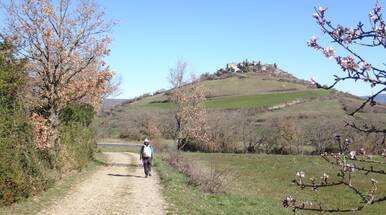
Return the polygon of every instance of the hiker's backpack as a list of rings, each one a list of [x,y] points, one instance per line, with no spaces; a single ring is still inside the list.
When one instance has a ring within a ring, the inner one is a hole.
[[[148,158],[152,156],[152,149],[150,145],[148,146],[144,146],[143,149],[143,155],[142,153],[143,157],[144,157]]]

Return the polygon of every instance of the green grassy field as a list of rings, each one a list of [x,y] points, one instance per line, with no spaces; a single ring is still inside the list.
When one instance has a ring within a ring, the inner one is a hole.
[[[245,108],[266,107],[270,107],[281,104],[286,102],[290,102],[299,99],[304,99],[315,98],[328,95],[329,92],[324,90],[310,90],[306,91],[300,91],[290,92],[274,93],[253,95],[239,96],[229,96],[221,98],[217,98],[212,100],[207,100],[207,108],[219,108],[230,109]]]
[[[269,119],[275,117],[283,117],[291,115],[292,116],[304,115],[311,116],[315,116],[315,117],[328,115],[334,117],[342,117],[344,114],[341,103],[336,99],[329,100],[314,100],[298,104],[274,111],[261,113],[261,118],[265,119]]]
[[[249,95],[264,94],[268,93],[281,92],[300,91],[307,90],[307,86],[301,84],[274,80],[270,80],[273,79],[265,74],[246,73],[248,74],[242,74],[243,78],[237,76],[224,79],[214,80],[206,80],[202,82],[203,85],[206,90],[206,95],[210,97],[228,96]],[[138,105],[143,105],[153,103],[158,103],[161,101],[167,100],[169,98],[164,94],[157,94],[159,95],[151,96],[147,97],[133,103],[133,104]]]
[[[317,177],[326,172],[334,179],[336,173],[335,168],[329,165],[317,156],[296,156],[260,155],[216,154],[200,153],[187,153],[186,156],[190,158],[198,161],[208,166],[215,165],[220,169],[226,169],[234,176],[240,176],[227,187],[227,193],[213,194],[204,193],[197,188],[189,184],[189,179],[164,163],[158,167],[165,188],[164,193],[167,199],[171,203],[170,214],[288,214],[294,214],[291,210],[282,207],[281,202],[286,195],[291,195],[300,200],[310,200],[316,202],[324,202],[326,206],[335,207],[353,206],[361,200],[349,190],[339,187],[322,189],[316,192],[308,189],[301,191],[294,185],[290,181],[294,179],[296,171],[303,170],[306,174],[306,178],[313,176]],[[364,176],[360,174],[356,174],[352,183],[358,185],[365,194],[370,186],[369,178],[373,177],[380,181],[378,188],[380,194],[386,195],[386,177],[380,177],[372,175]],[[382,203],[364,209],[360,214],[382,214],[386,209],[386,204]],[[304,212],[299,213],[310,214]]]
[[[204,81],[203,84],[211,96],[217,96],[248,95],[253,95],[263,93],[268,93],[272,92],[306,90],[307,86],[295,83],[286,82],[282,82],[274,80],[268,80],[267,77],[262,76],[251,73],[249,74],[244,74],[246,78],[233,77],[225,79],[218,80]]]
[[[329,92],[325,90],[307,90],[303,91],[285,92],[275,93],[271,93],[251,95],[235,96],[217,97],[219,98],[210,99],[206,101],[206,107],[209,108],[231,109],[244,108],[249,108],[270,107],[281,104],[286,102],[290,102],[296,100],[301,100],[320,97],[325,96],[329,94]],[[127,106],[129,110],[134,110],[150,108],[170,109],[175,107],[174,103],[167,102],[165,103],[151,103],[145,104],[141,103],[137,104],[135,103]]]

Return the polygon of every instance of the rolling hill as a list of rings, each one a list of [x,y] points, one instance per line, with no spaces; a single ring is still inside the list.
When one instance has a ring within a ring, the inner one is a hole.
[[[312,87],[308,81],[301,80],[273,65],[264,65],[256,63],[244,63],[236,64],[237,68],[228,66],[212,74],[202,74],[200,81],[206,90],[208,119],[210,126],[214,129],[220,129],[224,132],[231,133],[245,125],[246,121],[253,127],[254,133],[258,133],[263,129],[276,121],[290,117],[308,136],[309,129],[318,129],[321,125],[330,129],[324,133],[332,132],[333,128],[342,127],[347,119],[346,111],[352,110],[363,102],[363,98],[333,90],[329,91]],[[146,135],[146,126],[150,120],[157,123],[164,138],[173,138],[175,123],[173,113],[175,105],[169,100],[169,96],[173,89],[165,91],[149,94],[127,101],[123,105],[119,105],[104,113],[98,120],[104,123],[99,129],[100,136],[106,138],[119,138],[140,139]],[[367,108],[358,115],[364,119],[368,118],[381,123],[386,121],[386,108],[383,104]],[[243,146],[237,145],[232,147],[239,148]],[[237,134],[233,134],[228,138],[232,138]],[[231,128],[231,131],[224,131]]]
[[[242,108],[269,107],[288,102],[299,100],[306,100],[318,97],[326,96],[331,93],[324,90],[312,88],[309,82],[300,80],[289,74],[271,65],[264,65],[258,66],[254,64],[241,65],[241,69],[235,73],[231,70],[221,69],[214,74],[208,77],[202,77],[201,82],[206,90],[207,104],[207,108],[216,108],[233,109]],[[117,109],[125,108],[132,109],[141,108],[172,108],[173,104],[169,103],[168,96],[172,90],[169,90],[152,96],[148,95],[139,99],[135,99]]]
[[[127,99],[116,99],[106,98],[106,100],[105,98],[103,102],[102,109],[103,111],[107,111],[114,107],[119,105],[124,104],[124,103],[130,101]]]
[[[376,97],[376,101],[383,104],[386,104],[386,94],[381,94]]]
[[[374,100],[378,103],[382,104],[386,104],[386,93],[382,93],[384,94],[380,94],[376,96]],[[363,98],[365,99],[369,97],[365,96]]]

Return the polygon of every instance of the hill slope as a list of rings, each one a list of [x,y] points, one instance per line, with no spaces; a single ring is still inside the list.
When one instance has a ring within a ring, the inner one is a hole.
[[[258,142],[258,137],[269,136],[265,131],[270,131],[284,120],[289,118],[301,132],[302,138],[309,138],[301,144],[321,143],[326,144],[331,142],[331,132],[344,127],[344,120],[348,120],[345,111],[352,110],[363,102],[362,98],[332,90],[330,91],[314,88],[306,81],[300,80],[272,65],[240,64],[241,69],[235,71],[231,68],[221,69],[212,75],[204,74],[200,80],[206,91],[208,114],[208,121],[211,132],[224,139],[224,143],[232,143],[228,150],[245,148],[245,132],[247,128],[252,142]],[[174,104],[169,101],[171,90],[137,98],[106,112],[99,120],[103,122],[100,127],[100,136],[105,138],[118,137],[132,139],[140,139],[148,135],[149,125],[156,124],[164,138],[173,138],[175,126],[174,111]],[[366,108],[364,112],[358,115],[363,119],[369,119],[378,124],[386,122],[386,106],[378,105],[372,108]],[[271,139],[276,145],[277,140]],[[314,134],[318,131],[322,134]]]
[[[380,94],[376,96],[374,100],[378,103],[382,104],[386,104],[386,93],[382,93],[384,94]],[[363,98],[365,99],[369,97],[365,96]]]
[[[235,109],[240,108],[269,107],[294,101],[301,101],[319,97],[327,96],[329,92],[324,90],[314,89],[310,86],[308,82],[298,79],[284,71],[277,68],[272,65],[261,65],[254,63],[238,64],[241,69],[234,71],[230,68],[218,70],[215,74],[211,75],[206,74],[201,77],[201,82],[206,90],[206,96],[208,100],[207,105],[208,108],[214,108]],[[173,108],[173,104],[169,103],[168,96],[171,90],[150,96],[150,95],[132,101],[120,108],[136,109],[149,108]]]
[[[386,104],[386,94],[381,94],[376,97],[376,101],[383,104]]]
[[[128,99],[112,99],[106,98],[106,100],[105,98],[103,102],[102,109],[103,111],[107,111],[114,107],[122,104],[129,101]]]

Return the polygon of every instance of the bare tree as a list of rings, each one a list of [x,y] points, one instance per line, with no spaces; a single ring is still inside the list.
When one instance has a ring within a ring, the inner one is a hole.
[[[170,70],[170,76],[169,80],[173,87],[171,96],[171,100],[176,104],[176,110],[175,117],[177,125],[176,128],[176,136],[178,149],[201,150],[209,151],[213,149],[213,144],[210,144],[211,141],[207,132],[206,113],[205,102],[206,100],[203,87],[200,82],[196,80],[193,75],[189,84],[185,84],[186,68],[187,64],[183,62],[178,62],[175,68]]]
[[[103,10],[92,0],[71,1],[67,0],[42,0],[38,1],[26,0],[15,1],[11,0],[8,4],[4,5],[7,16],[6,28],[4,37],[13,41],[18,48],[19,55],[26,58],[28,62],[27,68],[30,81],[30,91],[29,100],[34,111],[33,120],[38,128],[46,127],[45,132],[37,132],[37,138],[47,140],[38,145],[41,149],[54,147],[55,151],[59,150],[58,128],[61,122],[59,116],[62,109],[69,103],[87,103],[97,107],[104,95],[111,90],[109,83],[112,78],[112,72],[103,58],[109,54],[108,46],[111,41],[110,34],[113,23],[105,21]]]
[[[370,29],[365,29],[365,25],[360,21],[356,27],[352,28],[334,24],[325,17],[327,8],[315,8],[315,14],[313,15],[317,23],[321,28],[322,32],[328,35],[333,40],[334,44],[338,45],[350,54],[347,56],[337,56],[334,47],[322,47],[314,36],[308,43],[309,46],[323,52],[326,57],[334,59],[341,68],[345,74],[344,76],[335,75],[335,82],[330,86],[323,86],[313,80],[316,86],[321,88],[330,89],[334,87],[339,82],[347,80],[363,81],[378,91],[364,101],[360,106],[348,114],[354,116],[367,105],[375,105],[374,97],[386,91],[386,71],[364,59],[362,55],[358,53],[356,47],[386,48],[386,30],[385,23],[382,17],[382,8],[378,1],[373,10],[369,13]],[[310,188],[317,190],[325,187],[340,186],[344,186],[357,195],[360,201],[357,206],[350,208],[330,208],[318,203],[313,204],[309,201],[298,201],[294,198],[288,195],[283,201],[283,206],[292,208],[294,211],[299,210],[303,210],[323,212],[348,212],[359,211],[368,206],[378,203],[386,201],[386,196],[378,196],[377,189],[378,180],[374,178],[369,178],[369,188],[367,192],[362,191],[352,182],[352,178],[356,172],[367,174],[372,173],[373,176],[377,176],[386,175],[386,171],[384,169],[386,162],[372,159],[362,147],[358,152],[350,149],[354,141],[337,133],[334,135],[335,141],[339,148],[339,153],[323,153],[322,158],[332,165],[336,166],[339,168],[337,181],[331,181],[326,173],[323,173],[318,183],[315,177],[310,177],[310,183],[304,182],[305,174],[302,170],[296,174],[297,178],[294,182],[301,188]],[[386,130],[383,125],[380,129],[373,126],[359,126],[352,122],[349,122],[345,125],[357,129],[357,132],[381,134],[381,141],[384,146],[383,156],[385,156],[386,150]]]
[[[252,109],[248,109],[244,110],[239,110],[241,111],[240,122],[241,136],[241,140],[243,144],[243,151],[246,153],[254,153],[261,149],[260,148],[263,142],[263,135],[258,135],[258,126],[256,122],[255,117],[254,110]]]
[[[169,75],[168,80],[172,87],[173,88],[177,89],[183,86],[184,84],[186,73],[187,63],[185,62],[180,61],[176,64],[175,68],[171,68],[170,71]]]
[[[278,128],[280,139],[280,152],[286,154],[290,154],[294,153],[294,149],[292,148],[296,147],[297,151],[297,154],[300,154],[300,147],[301,139],[303,135],[303,132],[300,127],[299,128],[295,122],[295,118],[293,117],[282,117],[274,121],[274,126]]]
[[[212,141],[216,144],[216,152],[232,152],[241,151],[237,145],[241,136],[241,130],[239,125],[241,120],[240,114],[236,111],[220,110],[211,110],[209,114],[207,115],[208,119],[208,132]]]
[[[113,77],[110,81],[109,86],[110,87],[108,92],[107,90],[105,94],[104,92],[103,99],[104,99],[108,97],[114,97],[118,96],[122,94],[122,90],[121,87],[123,80],[121,75],[116,74],[115,73]]]

